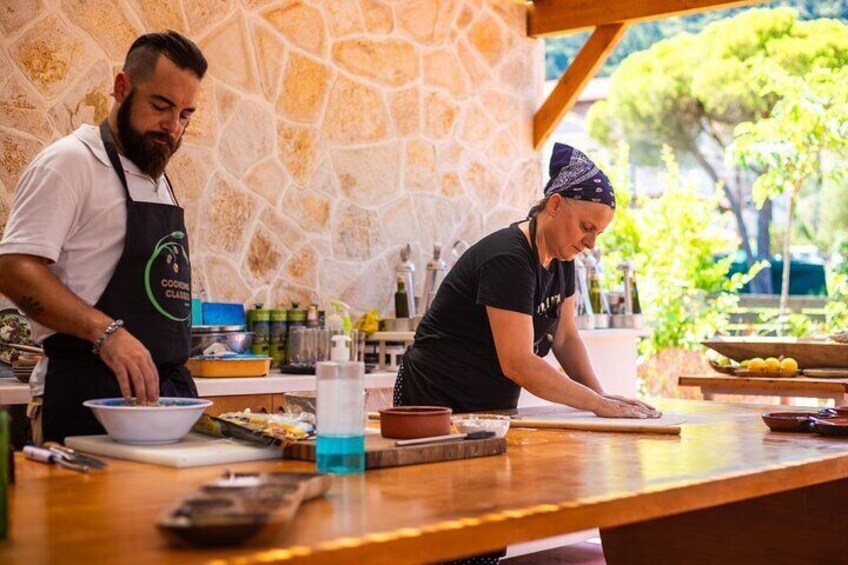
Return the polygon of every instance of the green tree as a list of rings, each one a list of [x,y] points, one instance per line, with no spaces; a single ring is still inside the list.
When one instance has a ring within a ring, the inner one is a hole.
[[[597,76],[610,76],[622,60],[632,53],[644,50],[660,40],[676,35],[682,32],[697,33],[712,22],[733,16],[751,7],[741,7],[722,10],[713,10],[682,16],[646,21],[631,25],[618,45],[599,71]],[[546,79],[555,80],[560,77],[589,37],[588,31],[545,39],[546,55]],[[848,20],[848,0],[779,0],[759,5],[762,7],[791,7],[798,10],[800,19],[805,20],[828,18]]]
[[[734,248],[734,242],[726,236],[727,215],[718,218],[714,211],[719,194],[706,198],[683,181],[671,148],[664,147],[661,159],[665,166],[662,195],[654,199],[642,198],[633,203],[629,180],[628,150],[625,143],[617,148],[615,162],[604,167],[616,189],[617,210],[614,220],[598,241],[604,251],[603,260],[606,288],[612,288],[617,285],[616,266],[625,258],[633,263],[638,276],[640,296],[646,323],[653,331],[651,340],[643,341],[643,353],[652,353],[668,347],[692,348],[727,325],[730,312],[738,302],[736,291],[756,273],[727,279],[731,258],[716,262],[713,258]]]
[[[796,10],[781,8],[748,10],[728,19],[714,22],[697,34],[683,33],[655,44],[647,50],[629,55],[612,75],[608,99],[597,103],[589,110],[588,123],[590,135],[612,148],[624,139],[631,144],[635,163],[654,164],[662,146],[669,144],[680,157],[698,165],[723,191],[722,207],[730,208],[750,267],[754,260],[751,242],[742,214],[750,188],[746,175],[736,167],[721,168],[721,158],[733,140],[733,129],[740,123],[766,117],[781,97],[780,93],[766,88],[772,78],[770,68],[777,67],[794,76],[801,76],[818,68],[840,68],[848,62],[848,25],[832,20],[799,21]],[[766,199],[760,213],[756,258],[765,259],[770,255],[768,229],[771,219],[771,202]]]
[[[833,70],[829,68],[820,68],[801,76],[789,73],[785,67],[773,61],[751,61],[771,76],[762,93],[764,97],[780,97],[767,117],[739,124],[735,129],[735,141],[730,151],[741,166],[762,171],[754,182],[753,193],[758,206],[770,198],[785,194],[787,198],[787,219],[783,242],[783,268],[779,320],[785,316],[788,297],[790,274],[790,248],[795,207],[802,188],[812,182],[819,184],[823,178],[842,183],[845,179],[843,167],[848,152],[848,69]]]

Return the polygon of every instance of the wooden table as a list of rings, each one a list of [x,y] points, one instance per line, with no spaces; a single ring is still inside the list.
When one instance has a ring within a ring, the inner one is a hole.
[[[146,563],[407,563],[443,560],[493,550],[514,543],[600,527],[609,563],[723,562],[840,561],[844,556],[844,533],[848,528],[848,441],[805,434],[780,434],[769,432],[758,418],[764,408],[678,400],[657,402],[666,411],[688,415],[681,436],[563,431],[510,430],[507,456],[370,471],[364,475],[337,477],[327,498],[304,504],[291,527],[263,546],[224,550],[180,550],[169,548],[153,527],[158,514],[174,500],[221,473],[221,468],[211,467],[179,470],[115,461],[105,473],[84,475],[18,459],[18,481],[11,491],[11,540],[0,544],[0,563],[23,564],[74,561],[93,563],[123,561]],[[311,469],[306,463],[283,461],[231,464],[233,470]]]
[[[836,406],[848,404],[848,379],[832,379],[810,378],[801,376],[790,378],[770,378],[740,377],[717,373],[708,375],[684,375],[679,377],[678,386],[693,386],[700,387],[704,400],[713,400],[715,394],[752,395],[757,396],[802,397],[834,400]]]

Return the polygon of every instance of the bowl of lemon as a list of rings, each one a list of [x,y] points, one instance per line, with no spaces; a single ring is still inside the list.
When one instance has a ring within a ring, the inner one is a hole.
[[[799,372],[798,362],[793,357],[769,357],[765,358],[755,357],[754,358],[743,360],[735,373],[738,376],[743,376],[769,378],[788,378],[797,376]]]

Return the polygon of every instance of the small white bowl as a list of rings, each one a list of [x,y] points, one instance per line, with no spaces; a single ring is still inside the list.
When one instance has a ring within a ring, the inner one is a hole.
[[[107,434],[116,442],[137,445],[152,445],[176,443],[188,433],[207,407],[213,405],[211,401],[202,399],[161,397],[157,406],[134,406],[135,399],[114,398],[84,401],[83,405],[91,409],[97,419],[106,430]]]
[[[508,416],[492,415],[488,415],[484,417],[480,417],[473,415],[468,416],[459,416],[452,418],[452,422],[460,433],[470,433],[480,431],[490,431],[495,432],[495,437],[501,438],[505,437],[510,426],[510,419]]]

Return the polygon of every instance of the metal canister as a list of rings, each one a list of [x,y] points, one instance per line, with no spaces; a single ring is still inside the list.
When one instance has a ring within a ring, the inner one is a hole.
[[[258,304],[256,308],[248,312],[248,324],[251,330],[254,334],[251,352],[258,355],[269,355],[270,349],[270,319],[271,311],[263,308]]]
[[[287,364],[291,358],[289,349],[291,342],[289,337],[292,329],[293,328],[306,326],[306,310],[300,308],[298,303],[292,303],[291,308],[287,312],[286,337],[286,353],[285,357]]]
[[[272,359],[272,363],[278,366],[286,363],[287,314],[287,310],[281,309],[275,309],[270,311],[270,337],[269,354]]]

